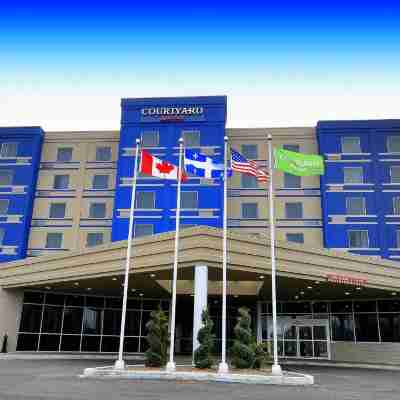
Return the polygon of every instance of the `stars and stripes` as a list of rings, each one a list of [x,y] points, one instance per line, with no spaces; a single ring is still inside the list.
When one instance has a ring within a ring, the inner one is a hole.
[[[231,170],[235,171],[256,177],[257,181],[262,182],[268,182],[269,174],[258,167],[256,161],[248,160],[238,152],[232,149],[231,150]]]

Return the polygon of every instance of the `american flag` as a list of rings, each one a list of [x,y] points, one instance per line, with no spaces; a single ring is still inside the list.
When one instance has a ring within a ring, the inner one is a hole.
[[[231,150],[231,170],[250,175],[255,176],[259,182],[268,182],[269,174],[258,167],[255,161],[248,160],[238,152],[232,149]]]

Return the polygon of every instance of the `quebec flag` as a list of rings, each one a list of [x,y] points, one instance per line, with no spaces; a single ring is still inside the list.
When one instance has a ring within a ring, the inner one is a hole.
[[[192,150],[185,150],[185,156],[184,161],[186,173],[205,178],[216,178],[222,179],[224,172],[224,165],[222,161],[209,156],[207,156]],[[228,169],[228,176],[231,176],[231,170]]]

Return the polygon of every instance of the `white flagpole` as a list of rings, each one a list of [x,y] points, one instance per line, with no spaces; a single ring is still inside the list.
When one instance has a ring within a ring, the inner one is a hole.
[[[224,136],[224,182],[223,207],[224,207],[223,214],[223,275],[222,298],[222,355],[218,370],[219,373],[228,373],[229,369],[228,365],[226,361],[226,303],[227,281],[227,183],[228,179],[227,174],[228,140],[228,136]]]
[[[272,367],[272,375],[282,375],[282,369],[278,363],[277,332],[277,323],[276,300],[276,271],[275,248],[275,230],[274,211],[273,188],[273,163],[272,140],[271,134],[268,134],[268,143],[269,177],[269,213],[270,235],[270,253],[272,274],[271,278],[272,284],[272,302],[273,324],[273,355],[274,361]]]
[[[179,152],[178,173],[177,196],[176,218],[175,239],[174,259],[173,274],[172,297],[172,310],[170,336],[170,347],[169,362],[167,363],[166,370],[169,372],[173,372],[177,369],[174,360],[175,321],[176,319],[176,292],[177,278],[178,262],[179,240],[180,219],[181,199],[181,190],[182,168],[183,142],[183,138],[179,138]]]
[[[115,363],[114,368],[117,369],[122,370],[126,367],[123,358],[123,350],[125,331],[128,287],[131,255],[132,244],[133,228],[133,222],[135,203],[136,187],[138,164],[139,155],[140,139],[136,139],[136,149],[135,158],[133,179],[131,195],[131,202],[128,234],[127,247],[126,265],[125,269],[124,288],[123,302],[121,324],[120,335],[119,352],[118,359]]]

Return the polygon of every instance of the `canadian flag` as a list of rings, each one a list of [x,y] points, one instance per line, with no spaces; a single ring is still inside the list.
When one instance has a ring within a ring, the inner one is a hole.
[[[159,178],[164,179],[178,180],[178,167],[166,161],[153,156],[153,155],[145,150],[142,150],[141,153],[140,172],[144,174]],[[187,174],[182,170],[182,181],[187,180]]]

